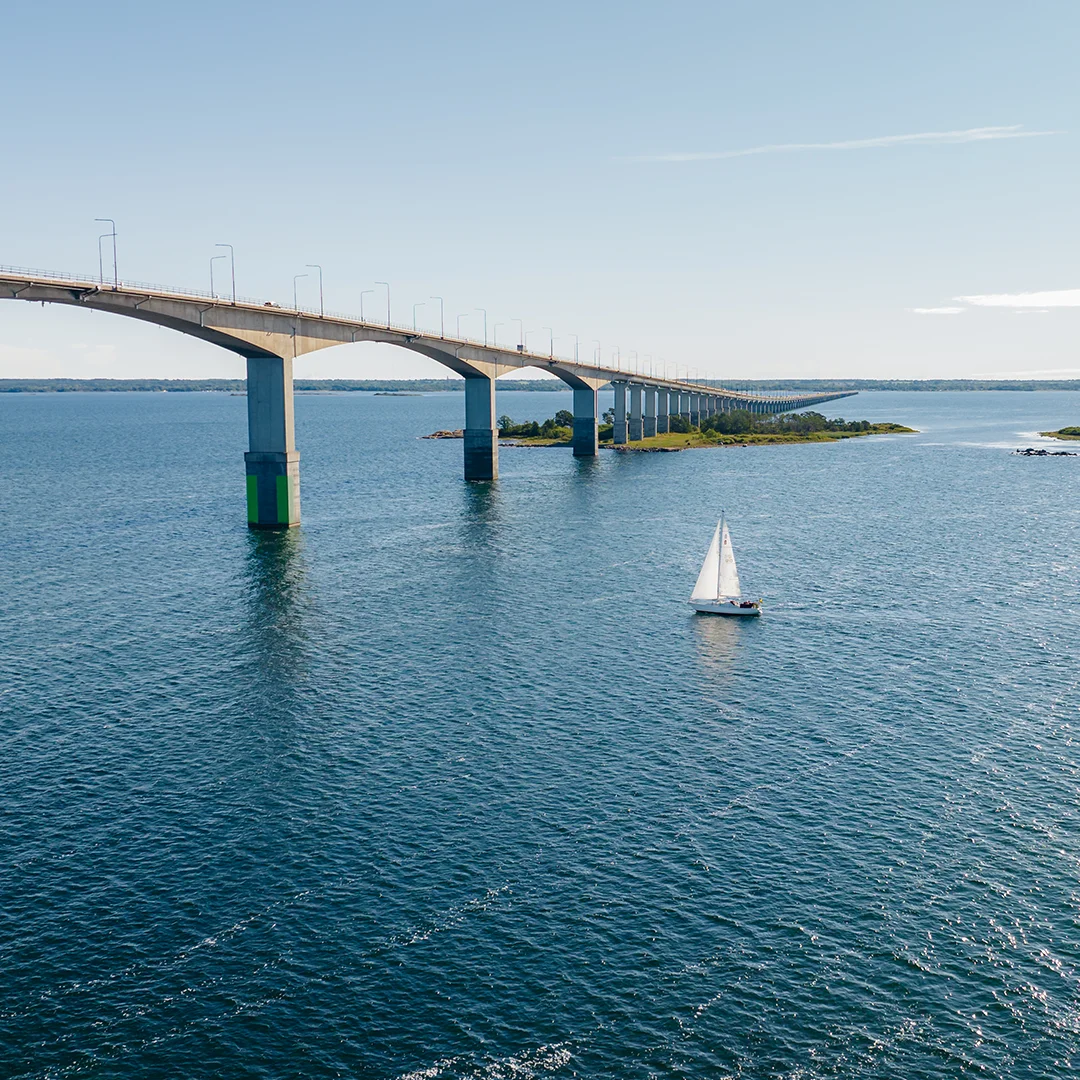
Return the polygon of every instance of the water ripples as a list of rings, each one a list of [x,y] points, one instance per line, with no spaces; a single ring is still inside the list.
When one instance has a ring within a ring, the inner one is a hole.
[[[1080,763],[1072,735],[1080,707],[1080,669],[1072,646],[1080,589],[1074,462],[1014,459],[997,448],[1015,432],[1072,422],[1072,395],[863,395],[850,407],[927,429],[926,436],[752,451],[606,457],[585,465],[556,452],[505,451],[499,485],[467,488],[458,481],[460,446],[414,438],[455,421],[459,396],[393,400],[344,395],[298,399],[306,520],[299,535],[249,536],[237,518],[244,401],[215,395],[76,395],[0,401],[8,585],[0,598],[0,821],[7,839],[0,857],[0,1042],[11,1077],[148,1075],[365,1078],[692,1077],[1067,1076],[1080,1042]],[[683,601],[720,505],[727,506],[746,586],[765,596],[766,616],[753,627],[691,617]],[[523,395],[509,410],[562,408],[562,396]]]

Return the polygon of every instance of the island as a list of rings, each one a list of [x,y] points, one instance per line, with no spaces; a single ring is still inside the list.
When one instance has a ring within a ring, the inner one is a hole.
[[[607,410],[598,431],[600,446],[622,451],[666,452],[697,448],[819,442],[828,442],[869,435],[917,433],[915,429],[894,423],[874,423],[865,420],[847,421],[841,418],[830,419],[814,411],[760,417],[743,409],[714,415],[694,427],[683,416],[669,416],[669,432],[617,445],[613,444],[614,410]],[[506,414],[498,419],[500,445],[546,447],[571,445],[573,414],[568,410],[561,410],[547,420],[516,423]],[[463,430],[439,431],[423,437],[428,439],[463,438]]]
[[[1038,432],[1041,436],[1064,440],[1080,440],[1080,427],[1074,426],[1070,426],[1054,431]]]

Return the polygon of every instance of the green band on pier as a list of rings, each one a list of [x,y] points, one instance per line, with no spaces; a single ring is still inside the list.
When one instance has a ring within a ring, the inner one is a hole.
[[[276,480],[277,518],[278,523],[284,525],[290,524],[289,494],[289,477],[285,475],[277,475]]]

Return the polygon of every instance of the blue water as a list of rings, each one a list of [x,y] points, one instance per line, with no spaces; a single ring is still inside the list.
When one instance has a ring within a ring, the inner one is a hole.
[[[460,394],[418,398],[318,395],[297,398],[304,527],[288,535],[250,534],[243,524],[244,398],[205,394],[0,395],[0,1074],[6,1077],[509,1078],[1068,1076],[1080,1053],[1080,666],[1080,458],[1021,459],[1008,454],[1039,430],[1080,421],[1078,394],[866,394],[825,407],[831,414],[908,422],[922,434],[815,445],[573,459],[563,450],[504,448],[496,486],[461,482],[461,443],[416,438],[462,422]],[[692,616],[685,602],[720,508],[727,508],[745,591],[766,598],[762,620],[736,623]],[[540,419],[567,405],[568,394],[503,394],[499,412]]]

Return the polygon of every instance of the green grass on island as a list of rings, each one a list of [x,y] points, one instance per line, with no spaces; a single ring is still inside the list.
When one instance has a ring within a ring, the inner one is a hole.
[[[1070,426],[1054,431],[1038,432],[1041,436],[1054,438],[1064,440],[1080,440],[1080,427]]]
[[[708,417],[699,427],[693,427],[681,416],[670,417],[670,432],[624,444],[630,450],[675,450],[733,445],[775,444],[825,442],[876,434],[914,433],[914,429],[893,423],[872,423],[868,421],[846,421],[841,418],[828,419],[822,414],[815,412],[761,416],[741,410]],[[571,441],[573,416],[568,410],[560,410],[554,417],[541,423],[534,421],[516,424],[507,416],[499,417],[499,439],[522,446],[554,446],[569,445]],[[611,445],[613,436],[613,413],[609,409],[598,432],[601,443]]]

